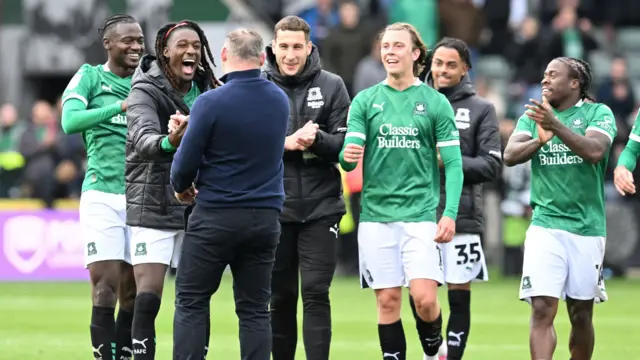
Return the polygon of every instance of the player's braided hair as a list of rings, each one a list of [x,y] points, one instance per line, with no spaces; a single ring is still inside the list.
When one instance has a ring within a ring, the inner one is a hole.
[[[176,76],[171,71],[169,65],[169,59],[163,55],[164,49],[170,36],[171,32],[178,28],[188,28],[194,30],[198,35],[202,44],[200,61],[196,75],[200,72],[206,74],[210,74],[210,84],[213,89],[221,84],[215,76],[212,67],[216,66],[208,41],[203,31],[199,25],[192,21],[184,20],[177,23],[171,23],[167,24],[158,30],[155,42],[155,49],[157,60],[164,74],[175,89],[179,90],[179,82]]]
[[[569,57],[560,57],[555,59],[563,63],[568,67],[570,71],[570,75],[578,80],[580,85],[580,98],[589,100],[595,102],[595,99],[588,94],[593,80],[593,76],[591,68],[588,62],[581,59]]]
[[[98,32],[101,37],[104,37],[108,30],[113,26],[119,23],[135,23],[137,22],[135,18],[127,14],[115,14],[106,18],[102,26],[98,30]]]

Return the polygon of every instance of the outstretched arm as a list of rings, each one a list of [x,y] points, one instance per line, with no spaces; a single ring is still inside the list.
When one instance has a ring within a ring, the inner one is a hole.
[[[95,69],[89,65],[84,64],[76,73],[70,81],[63,93],[62,98],[62,114],[61,123],[63,131],[67,134],[80,133],[95,127],[100,124],[109,121],[115,116],[124,112],[121,100],[113,104],[95,109],[87,109],[89,101],[92,97],[96,82]]]

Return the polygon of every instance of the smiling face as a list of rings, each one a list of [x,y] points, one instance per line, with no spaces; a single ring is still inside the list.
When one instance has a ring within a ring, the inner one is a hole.
[[[398,77],[408,73],[413,73],[413,69],[414,63],[420,55],[420,50],[413,47],[411,34],[405,30],[387,30],[383,35],[381,41],[381,58],[386,71],[390,75]]]
[[[138,23],[118,23],[115,27],[103,41],[103,45],[108,52],[110,58],[119,66],[128,69],[135,69],[138,65],[144,50],[144,37],[142,29]]]
[[[434,53],[431,65],[431,70],[435,88],[438,89],[451,87],[459,84],[462,78],[468,72],[468,66],[461,58],[457,50],[443,46],[440,46]]]
[[[566,64],[558,60],[553,60],[548,65],[545,71],[543,80],[542,81],[542,95],[546,97],[549,102],[554,108],[558,108],[580,89],[579,81],[575,78],[571,76],[569,68]]]
[[[304,68],[308,57],[312,50],[312,43],[307,37],[304,31],[277,30],[275,38],[272,42],[272,49],[275,56],[279,71],[286,76],[294,76],[300,73]]]
[[[202,43],[198,33],[192,29],[187,27],[174,29],[169,35],[163,55],[169,59],[169,66],[173,75],[185,82],[188,82],[193,80],[197,66],[201,60]]]

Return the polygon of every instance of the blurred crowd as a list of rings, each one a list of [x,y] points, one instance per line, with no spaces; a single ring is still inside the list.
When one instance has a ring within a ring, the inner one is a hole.
[[[593,96],[610,107],[616,115],[618,134],[613,147],[607,179],[611,182],[613,167],[627,140],[639,103],[637,91],[640,87],[640,66],[631,66],[629,59],[640,54],[640,1],[634,0],[298,0],[244,0],[270,26],[285,15],[294,14],[304,18],[312,27],[312,42],[319,48],[324,68],[342,76],[351,96],[385,78],[376,34],[388,23],[402,21],[410,22],[419,29],[426,43],[432,46],[442,37],[448,36],[463,39],[472,50],[472,78],[478,94],[488,99],[495,105],[500,121],[500,129],[505,145],[528,98],[540,98],[540,82],[547,63],[554,57],[568,56],[590,60],[594,74]],[[14,104],[4,104],[0,112],[0,197],[41,197],[49,206],[56,197],[79,197],[85,155],[81,136],[65,136],[60,129],[60,105],[39,101],[33,105],[31,114],[18,115]],[[504,219],[505,244],[516,249],[521,246],[530,213],[528,206],[528,164],[506,169],[501,182],[487,186],[487,190],[498,194]],[[618,201],[614,191],[609,191],[612,201]]]

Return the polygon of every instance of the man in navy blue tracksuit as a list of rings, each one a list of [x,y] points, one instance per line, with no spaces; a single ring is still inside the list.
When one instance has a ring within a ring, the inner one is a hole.
[[[283,154],[289,114],[289,102],[284,92],[272,83],[260,76],[260,68],[264,62],[262,39],[256,32],[241,28],[228,35],[221,53],[223,67],[227,74],[224,79],[225,85],[200,96],[193,105],[186,132],[174,158],[171,171],[171,182],[178,199],[183,202],[193,202],[198,188],[193,212],[189,218],[176,279],[176,306],[174,318],[174,360],[202,360],[206,338],[206,330],[210,298],[218,289],[225,266],[230,266],[234,280],[234,291],[240,327],[241,358],[249,360],[269,360],[272,340],[269,311],[271,276],[280,230],[279,217],[284,201],[283,176]],[[197,174],[197,183],[193,184]]]

